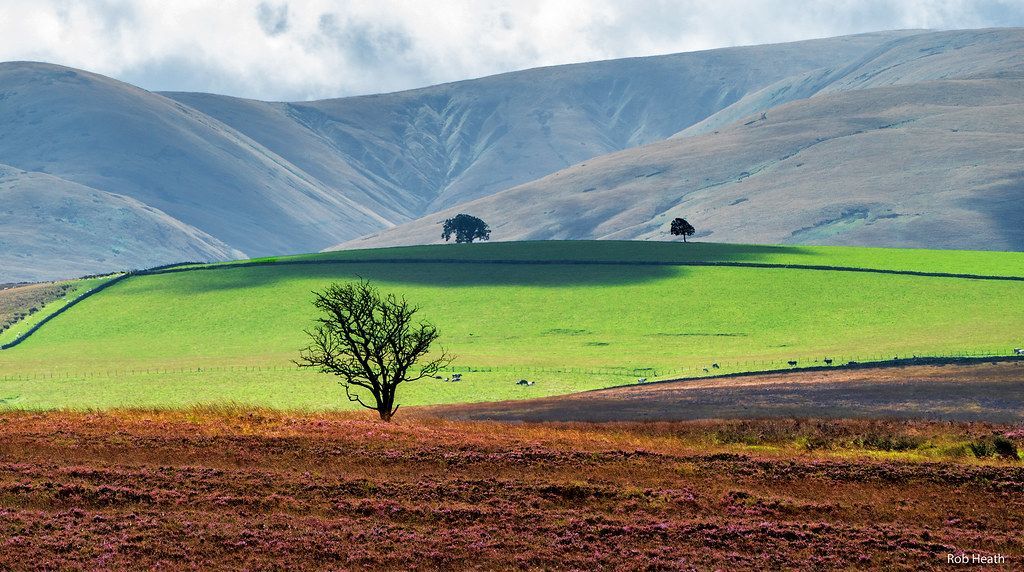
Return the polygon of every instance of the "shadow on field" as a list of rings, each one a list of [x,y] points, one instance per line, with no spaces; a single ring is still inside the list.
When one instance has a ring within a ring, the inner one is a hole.
[[[709,419],[790,418],[905,418],[1012,423],[1024,422],[1024,361],[991,364],[930,366],[783,373],[633,386],[515,402],[482,403],[416,408],[420,414],[470,420],[527,421],[667,421]]]
[[[688,269],[669,266],[560,265],[546,264],[540,265],[489,263],[362,263],[283,265],[196,271],[187,273],[187,278],[168,281],[154,281],[151,288],[174,294],[191,294],[222,290],[261,288],[292,281],[322,280],[324,285],[331,282],[355,280],[361,277],[387,287],[406,285],[445,287],[514,286],[544,287],[627,285],[683,275]]]
[[[402,258],[387,258],[378,250],[375,259],[367,252],[334,253],[327,258],[245,263],[198,268],[173,274],[188,276],[188,280],[170,280],[167,287],[188,292],[262,287],[279,281],[313,278],[328,281],[353,279],[358,276],[380,282],[426,286],[470,287],[479,286],[521,286],[544,287],[582,286],[617,286],[683,276],[693,269],[674,265],[705,261],[724,262],[767,262],[770,254],[815,254],[799,247],[711,244],[642,243],[589,241],[580,243],[587,248],[572,249],[573,241],[527,243],[500,243],[473,245],[454,245],[405,252]],[[154,283],[154,287],[163,287],[163,283]]]

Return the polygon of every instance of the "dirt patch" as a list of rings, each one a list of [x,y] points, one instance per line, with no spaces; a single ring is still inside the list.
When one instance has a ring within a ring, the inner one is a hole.
[[[840,369],[830,371],[796,372],[641,385],[531,400],[441,406],[417,409],[415,413],[457,419],[515,421],[628,421],[783,417],[866,418],[914,418],[971,421],[1024,422],[1024,361],[959,365]]]

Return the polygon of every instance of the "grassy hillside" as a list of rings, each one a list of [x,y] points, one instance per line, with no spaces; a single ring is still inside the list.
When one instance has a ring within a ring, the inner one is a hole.
[[[11,342],[28,330],[81,295],[109,280],[108,276],[49,283],[42,283],[17,286],[0,290],[0,345]]]
[[[458,356],[455,367],[474,370],[460,384],[431,381],[408,385],[402,403],[413,404],[534,397],[628,383],[640,375],[700,374],[715,361],[722,372],[783,367],[789,359],[806,366],[824,358],[863,361],[895,356],[1004,352],[1024,342],[1024,306],[1010,302],[1024,298],[1024,282],[799,269],[654,265],[586,264],[595,261],[714,261],[872,267],[885,269],[1021,276],[1024,254],[662,243],[568,242],[564,243],[515,243],[343,252],[198,270],[132,277],[88,299],[42,328],[22,345],[0,353],[0,400],[18,407],[168,405],[228,400],[273,406],[323,408],[347,407],[339,390],[326,376],[297,370],[290,364],[313,317],[310,290],[361,276],[422,306],[422,315],[440,327],[443,344]],[[473,263],[434,262],[400,263],[383,259],[477,260]],[[563,264],[511,264],[487,260],[577,261]],[[523,376],[538,383],[523,389],[512,383]]]

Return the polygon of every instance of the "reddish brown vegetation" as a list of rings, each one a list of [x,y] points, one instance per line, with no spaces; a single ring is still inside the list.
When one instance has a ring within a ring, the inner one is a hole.
[[[813,450],[790,439],[819,437],[836,446],[865,437],[928,439],[1013,432],[1009,427],[913,422],[710,422],[588,425],[505,425],[424,419],[385,424],[354,416],[294,417],[268,411],[206,411],[177,413],[3,414],[0,426],[0,569],[165,567],[280,569],[325,568],[447,569],[456,568],[617,569],[942,568],[949,552],[1005,554],[1011,567],[1024,563],[1024,465],[1005,461],[940,463],[873,461],[850,449]],[[745,441],[781,444],[770,452],[753,453]]]

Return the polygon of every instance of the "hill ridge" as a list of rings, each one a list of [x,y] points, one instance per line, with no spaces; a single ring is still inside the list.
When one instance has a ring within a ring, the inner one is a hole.
[[[935,228],[933,213],[894,213],[884,198],[825,204],[763,228],[720,221],[716,210],[744,197],[735,186],[752,183],[746,160],[733,154],[734,169],[708,174],[723,187],[694,186],[688,171],[699,171],[732,152],[707,139],[687,149],[697,167],[666,168],[678,159],[664,156],[645,173],[647,185],[636,185],[624,172],[575,189],[565,189],[564,175],[630,157],[637,170],[648,169],[645,155],[710,120],[722,121],[771,86],[794,85],[820,71],[851,69],[847,95],[876,83],[941,75],[942,68],[967,76],[971,64],[995,86],[1024,71],[1010,56],[1019,48],[1018,30],[950,32],[900,31],[537,68],[386,94],[301,102],[266,102],[208,94],[173,92],[153,93],[97,75],[49,64],[0,64],[1,121],[10,127],[0,139],[0,161],[27,172],[44,172],[85,186],[135,199],[247,256],[277,255],[328,248],[436,241],[435,232],[421,233],[424,216],[435,218],[457,206],[472,210],[518,194],[520,188],[559,184],[541,199],[519,200],[495,210],[508,213],[553,201],[535,215],[503,217],[495,238],[654,238],[663,218],[695,210],[702,227],[717,241],[777,243],[790,242],[949,246]],[[963,186],[973,189],[988,185],[1010,208],[981,200],[988,227],[963,231],[971,247],[1014,248],[1012,193],[1015,178],[1000,166],[984,181],[977,175]],[[13,263],[17,276],[38,279],[66,276],[62,266],[45,255]],[[70,232],[65,221],[48,213],[37,233],[58,237]],[[732,211],[783,213],[790,207],[752,200]],[[911,224],[913,232],[896,228],[874,238],[847,229]],[[122,269],[96,256],[82,262],[93,272]],[[773,143],[733,137],[729,145],[765,146]],[[534,216],[548,216],[528,232],[515,228]],[[860,80],[861,71],[876,65],[890,70]],[[898,87],[912,93],[924,84],[918,80]],[[993,142],[964,142],[985,153]],[[612,198],[609,187],[637,187]],[[828,130],[831,118],[819,115],[817,128]],[[597,189],[581,203],[572,194]],[[37,248],[17,237],[16,249]],[[132,246],[134,256],[147,257],[147,249]],[[855,102],[851,115],[867,109],[864,102]],[[913,51],[931,42],[934,53]],[[774,105],[769,127],[781,107]],[[948,212],[970,210],[960,204]],[[840,184],[856,187],[857,178]]]
[[[1024,108],[1024,29],[931,32],[893,40],[850,69],[808,72],[833,75],[827,85],[797,93],[803,100],[775,94],[780,84],[769,86],[704,121],[665,140],[591,159],[531,182],[336,246],[329,250],[440,242],[431,228],[439,221],[463,211],[496,223],[491,230],[494,240],[593,239],[665,240],[668,220],[683,215],[712,241],[1024,250],[1024,208],[1019,208],[1022,185],[1018,150],[1024,147],[1019,111]],[[798,91],[808,75],[781,81]]]

